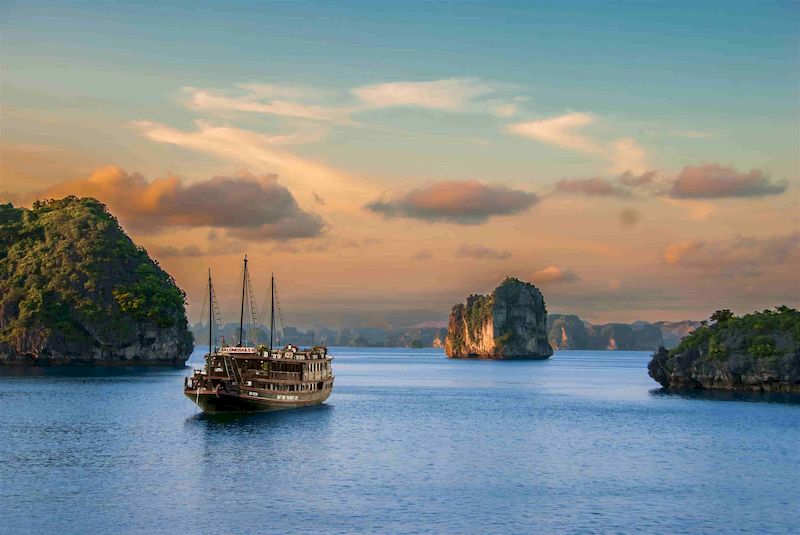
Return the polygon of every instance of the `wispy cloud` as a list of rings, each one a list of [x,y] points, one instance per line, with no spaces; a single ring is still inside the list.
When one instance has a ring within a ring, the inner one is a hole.
[[[493,88],[488,84],[476,78],[452,78],[432,81],[403,81],[373,84],[353,88],[350,92],[369,108],[381,108],[401,106],[406,106],[451,111],[462,110],[471,100],[493,92]]]
[[[477,244],[462,244],[457,249],[455,253],[455,257],[464,258],[487,259],[506,259],[511,257],[512,255],[511,251],[504,249],[500,249]]]
[[[590,138],[575,132],[592,123],[594,119],[590,113],[573,112],[567,114],[547,119],[515,123],[507,126],[507,130],[513,134],[538,140],[552,145],[590,154],[596,154],[602,151],[600,146]]]
[[[299,102],[291,100],[276,99],[266,96],[262,91],[235,96],[222,95],[208,90],[192,88],[184,88],[189,95],[188,106],[193,109],[201,111],[231,111],[267,114],[295,118],[335,122],[348,122],[351,114],[354,110],[350,108],[329,107]]]
[[[361,203],[366,196],[372,195],[375,190],[373,186],[324,165],[295,155],[283,148],[287,136],[271,136],[230,126],[214,125],[205,121],[197,121],[195,130],[186,131],[151,121],[133,122],[133,126],[143,136],[154,141],[178,146],[211,155],[230,162],[237,162],[262,173],[278,173],[293,190],[312,198],[314,193],[329,200],[328,206],[347,207]]]
[[[737,236],[731,239],[710,241],[690,240],[673,243],[663,251],[663,258],[669,265],[691,270],[709,276],[724,277],[761,275],[762,271],[778,266],[796,266],[800,260],[800,232],[763,237]]]
[[[674,243],[667,246],[662,253],[663,258],[667,264],[676,265],[682,262],[686,257],[691,255],[700,250],[704,245],[703,241],[691,240],[686,240]]]
[[[626,173],[641,174],[648,170],[648,161],[646,152],[633,138],[627,137],[618,139],[612,143],[613,148],[610,172],[615,173]]]

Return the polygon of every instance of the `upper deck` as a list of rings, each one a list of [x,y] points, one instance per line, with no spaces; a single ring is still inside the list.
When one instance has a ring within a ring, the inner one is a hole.
[[[238,360],[244,359],[249,360],[255,359],[259,360],[282,361],[286,362],[309,361],[330,361],[333,357],[327,354],[327,349],[323,347],[318,347],[304,350],[290,345],[283,349],[277,349],[269,350],[265,348],[230,346],[225,346],[220,349],[217,354],[230,356]]]

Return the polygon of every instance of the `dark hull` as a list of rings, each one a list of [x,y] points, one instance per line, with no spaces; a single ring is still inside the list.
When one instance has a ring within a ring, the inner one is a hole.
[[[330,395],[331,390],[298,394],[294,400],[259,398],[233,393],[220,392],[219,394],[202,389],[199,394],[194,390],[184,390],[186,397],[196,403],[203,412],[214,413],[249,412],[261,412],[283,410],[318,405],[324,403]]]

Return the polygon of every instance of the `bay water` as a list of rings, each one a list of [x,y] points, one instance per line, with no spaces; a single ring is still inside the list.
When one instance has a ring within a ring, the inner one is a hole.
[[[448,360],[436,349],[332,348],[336,386],[326,405],[291,411],[245,415],[202,415],[182,393],[183,379],[191,369],[103,370],[54,368],[29,371],[0,369],[0,533],[566,533],[797,533],[800,528],[800,400],[792,395],[666,394],[646,374],[647,352],[560,351],[547,361]],[[188,364],[200,367],[205,348],[197,347]]]

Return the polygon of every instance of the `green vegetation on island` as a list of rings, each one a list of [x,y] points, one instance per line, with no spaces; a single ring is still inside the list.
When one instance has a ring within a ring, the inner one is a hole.
[[[166,272],[127,236],[103,204],[94,199],[70,196],[59,200],[36,201],[30,210],[8,204],[0,204],[0,363],[138,363],[183,364],[193,345],[184,310],[185,295]]]
[[[710,317],[711,323],[706,322],[682,339],[678,346],[670,350],[661,348],[655,354],[648,367],[649,374],[666,388],[675,389],[710,389],[800,392],[800,311],[780,305],[773,310],[766,310],[737,317],[729,310],[719,310]]]

